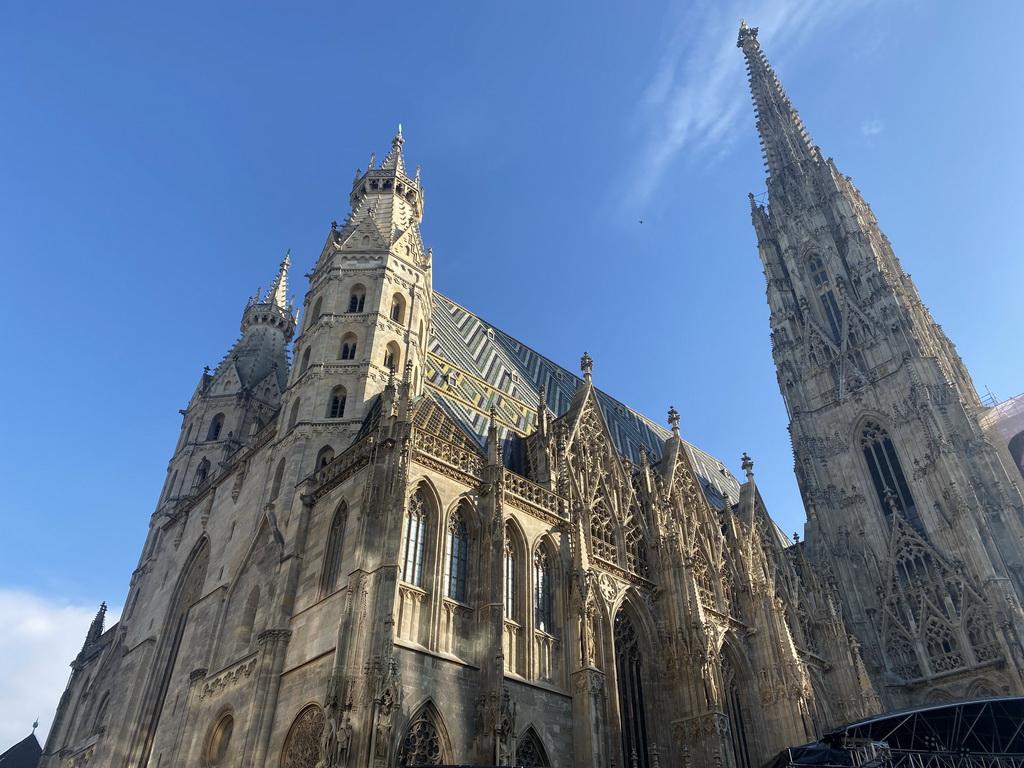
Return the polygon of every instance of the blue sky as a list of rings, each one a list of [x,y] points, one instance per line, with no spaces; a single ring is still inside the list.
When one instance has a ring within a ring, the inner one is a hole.
[[[247,296],[268,283],[290,247],[298,297],[333,220],[343,220],[351,181],[373,151],[382,156],[401,121],[408,163],[421,166],[426,193],[424,240],[434,250],[434,287],[567,368],[586,350],[595,358],[595,384],[659,422],[672,404],[681,412],[683,435],[739,472],[739,455],[747,450],[770,511],[788,533],[803,527],[784,415],[771,362],[764,288],[746,196],[764,193],[764,175],[736,32],[740,16],[761,29],[760,41],[818,145],[859,186],[929,307],[958,347],[978,386],[1006,399],[1024,390],[1017,332],[1024,261],[1019,237],[1022,101],[1019,58],[1006,30],[1020,9],[1007,1],[976,7],[949,1],[659,0],[643,3],[390,3],[293,3],[80,3],[39,1],[0,8],[0,86],[5,108],[0,130],[0,244],[8,300],[1,480],[0,606],[9,623],[0,644],[0,749],[22,737],[37,714],[45,730],[90,618],[101,600],[121,605],[158,495],[184,407],[205,365],[215,366],[233,343]]]

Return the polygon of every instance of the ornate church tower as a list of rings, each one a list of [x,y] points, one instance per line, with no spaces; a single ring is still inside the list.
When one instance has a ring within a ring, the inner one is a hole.
[[[424,200],[418,168],[414,179],[407,175],[402,151],[403,139],[400,126],[388,154],[378,167],[372,154],[366,173],[357,170],[350,196],[351,212],[342,226],[334,225],[312,274],[305,300],[305,318],[294,349],[295,360],[284,405],[286,429],[309,423],[314,431],[325,430],[337,441],[336,451],[346,447],[364,419],[369,403],[382,391],[391,377],[402,379],[408,376],[415,394],[421,390],[431,315],[431,254],[424,249],[419,230]]]
[[[968,373],[950,340],[933,320],[858,190],[812,142],[759,46],[756,29],[741,24],[738,43],[745,57],[768,174],[768,207],[749,199],[767,284],[773,350],[780,388],[789,414],[796,473],[807,512],[806,548],[831,574],[844,599],[848,619],[859,636],[886,708],[935,699],[1024,692],[1021,649],[1024,541],[1021,494],[977,421],[982,408]]]

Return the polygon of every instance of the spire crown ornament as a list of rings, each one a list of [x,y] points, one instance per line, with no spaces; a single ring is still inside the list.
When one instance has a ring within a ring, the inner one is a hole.
[[[585,351],[581,359],[580,366],[586,382],[591,382],[593,367],[593,358]]]

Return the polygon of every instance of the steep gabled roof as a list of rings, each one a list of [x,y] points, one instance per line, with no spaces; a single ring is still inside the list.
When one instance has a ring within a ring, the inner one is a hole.
[[[11,747],[0,755],[0,768],[36,768],[39,762],[42,749],[34,732],[24,739]]]
[[[536,427],[540,386],[545,388],[548,408],[558,417],[569,410],[582,379],[509,336],[446,297],[434,292],[432,328],[425,380],[428,393],[483,449],[485,445],[491,407],[496,410],[502,439],[531,433]],[[598,402],[609,428],[617,451],[637,464],[643,448],[651,462],[659,461],[664,445],[671,433],[600,390],[595,390]],[[724,492],[733,500],[739,498],[739,484],[721,462],[684,441],[684,445],[711,505],[720,509]]]

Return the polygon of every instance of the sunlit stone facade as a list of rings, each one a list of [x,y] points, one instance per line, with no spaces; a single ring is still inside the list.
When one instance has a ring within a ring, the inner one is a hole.
[[[790,410],[799,478],[809,511],[808,542],[796,546],[778,532],[758,494],[751,460],[737,458],[743,477],[682,439],[675,408],[661,427],[598,390],[594,361],[584,354],[579,376],[556,365],[430,288],[433,257],[419,236],[424,198],[418,173],[407,173],[400,134],[382,163],[356,175],[347,220],[333,226],[309,277],[301,321],[287,299],[288,258],[267,293],[249,299],[238,340],[215,371],[204,373],[184,413],[181,433],[120,622],[105,631],[100,613],[77,660],[46,746],[43,766],[283,766],[289,768],[359,768],[446,763],[561,767],[758,766],[774,752],[849,720],[930,697],[1020,692],[1021,498],[977,427],[981,406],[951,345],[928,315],[856,190],[809,143],[757,45],[755,29],[740,33],[769,162],[769,208],[752,207],[766,274],[780,384]]]

